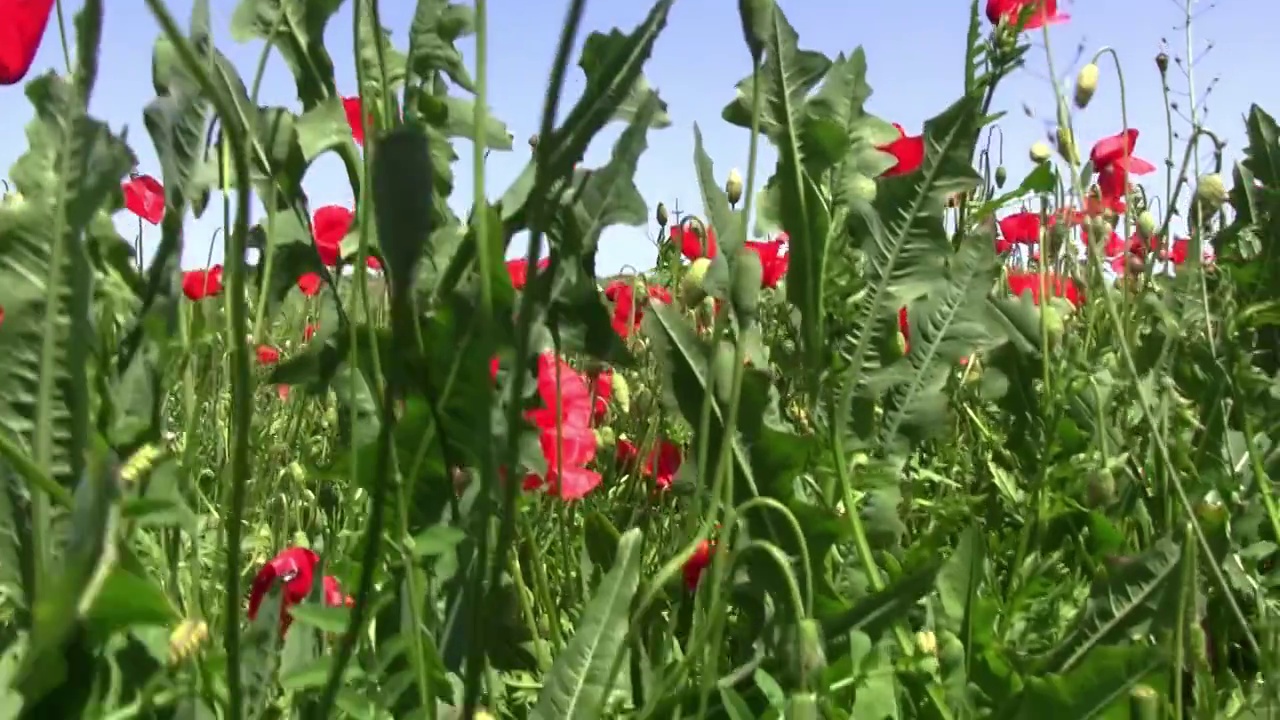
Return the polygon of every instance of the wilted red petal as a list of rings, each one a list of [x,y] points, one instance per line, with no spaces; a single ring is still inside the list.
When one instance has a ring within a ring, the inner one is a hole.
[[[0,56],[0,85],[12,85],[21,81],[28,73],[41,42],[54,4],[53,0],[0,0]]]
[[[784,235],[772,241],[759,242],[753,241],[746,241],[746,247],[756,252],[760,259],[763,271],[761,281],[762,288],[776,288],[777,284],[786,274],[789,263],[789,254],[787,250],[788,236]]]
[[[686,588],[691,592],[695,590],[703,573],[710,564],[714,546],[707,540],[701,540],[691,555],[685,562],[682,568],[683,577]]]

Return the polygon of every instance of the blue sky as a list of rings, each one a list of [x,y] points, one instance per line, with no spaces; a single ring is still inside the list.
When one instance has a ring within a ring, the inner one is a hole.
[[[698,212],[698,193],[692,164],[693,124],[698,122],[719,177],[735,166],[746,172],[748,133],[721,122],[720,110],[734,95],[734,84],[750,72],[734,0],[678,0],[646,75],[670,106],[673,126],[649,134],[649,148],[640,165],[636,182],[647,201]],[[923,121],[951,103],[960,94],[968,0],[821,3],[779,0],[806,47],[832,56],[862,46],[869,57],[870,111],[917,134]],[[1141,130],[1137,153],[1161,169],[1145,179],[1152,191],[1163,193],[1167,135],[1159,79],[1153,59],[1166,38],[1169,56],[1186,57],[1181,0],[1064,0],[1059,7],[1073,19],[1051,30],[1058,75],[1069,77],[1099,48],[1109,45],[1119,53],[1126,75],[1130,125]],[[1195,80],[1201,95],[1215,79],[1206,123],[1228,141],[1229,159],[1235,159],[1244,140],[1241,117],[1253,101],[1280,114],[1280,86],[1257,76],[1280,61],[1273,35],[1280,11],[1262,0],[1200,0],[1192,38],[1197,55],[1212,41],[1216,47],[1195,65]],[[537,129],[545,85],[567,3],[489,0],[489,99],[494,112],[517,137],[512,153],[491,153],[486,171],[489,197],[498,197],[528,161],[527,137]],[[153,96],[150,74],[151,48],[159,30],[142,0],[112,0],[107,4],[99,82],[91,110],[117,130],[127,126],[143,171],[159,176],[159,167],[142,123],[142,109]],[[1046,133],[1044,119],[1053,117],[1053,94],[1038,33],[1029,65],[1003,85],[994,106],[1010,113],[1002,122],[1005,161],[1012,185],[1028,170],[1027,148]],[[1099,90],[1092,104],[1074,120],[1081,147],[1122,129],[1115,73],[1105,61]],[[655,253],[653,228],[612,228],[601,243],[598,268],[651,267]],[[24,147],[21,131],[32,115],[19,86],[0,88],[1,168],[8,169]],[[336,157],[325,157],[312,166],[306,184],[313,208],[332,203],[351,205],[350,192]],[[349,1],[330,24],[327,39],[342,94],[355,94],[351,38],[351,6]],[[647,3],[596,0],[588,3],[584,31],[633,28],[647,12]],[[218,44],[246,78],[251,77],[261,44],[238,44],[228,36],[234,0],[211,0]],[[202,266],[221,212],[209,212],[200,220],[189,219],[184,267]],[[262,103],[295,105],[292,80],[279,57],[273,57],[266,75]],[[381,3],[383,20],[403,50],[415,2],[400,0]],[[64,67],[56,20],[52,20],[30,76]],[[454,206],[461,214],[471,203],[470,146],[460,141]],[[595,142],[584,158],[588,166],[604,163],[620,127],[614,127]],[[582,91],[583,78],[576,66],[566,85],[566,106]],[[183,25],[191,10],[189,0],[171,0],[169,7]],[[122,212],[117,224],[128,239],[137,234],[136,220]],[[1171,62],[1170,78],[1176,92],[1185,93],[1186,79]],[[775,158],[767,147],[761,157],[763,176],[770,172]],[[158,228],[144,229],[144,247],[158,241]],[[65,0],[68,28],[80,2]],[[1175,128],[1186,136],[1186,122],[1175,117]],[[461,47],[473,64],[472,44]],[[1024,104],[1037,116],[1026,117]]]

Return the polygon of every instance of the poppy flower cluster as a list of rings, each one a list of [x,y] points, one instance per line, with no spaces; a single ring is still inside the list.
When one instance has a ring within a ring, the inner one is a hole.
[[[279,581],[283,586],[280,610],[280,632],[283,637],[292,623],[291,608],[304,601],[311,593],[316,567],[321,558],[308,548],[292,547],[282,551],[261,568],[251,583],[247,613],[250,620],[256,619],[262,601],[275,582]],[[355,603],[351,597],[344,595],[336,578],[327,575],[322,578],[322,599],[325,605],[332,607],[343,606],[350,607]]]
[[[1041,304],[1041,285],[1039,273],[1033,272],[1010,272],[1006,279],[1011,292],[1015,297],[1030,294],[1035,305]],[[1046,280],[1051,296],[1064,298],[1076,307],[1082,307],[1084,300],[1084,293],[1070,277],[1063,277],[1053,273],[1048,273]]]

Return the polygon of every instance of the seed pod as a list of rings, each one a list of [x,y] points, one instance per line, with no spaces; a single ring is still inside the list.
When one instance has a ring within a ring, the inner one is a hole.
[[[1222,206],[1229,198],[1222,177],[1217,174],[1207,174],[1200,177],[1196,189],[1196,198],[1210,209],[1215,210]]]
[[[668,223],[669,217],[668,211],[664,203],[659,202],[656,209],[656,220],[660,228],[661,227],[665,227]]]
[[[1082,68],[1078,74],[1075,90],[1074,98],[1076,106],[1081,109],[1086,108],[1095,93],[1099,77],[1099,67],[1093,63],[1089,63]]]
[[[737,255],[733,275],[730,296],[731,303],[740,320],[745,323],[752,323],[757,319],[763,278],[763,269],[759,254],[749,249],[742,249]]]
[[[1029,152],[1030,158],[1033,162],[1038,164],[1046,162],[1050,159],[1052,152],[1049,146],[1044,141],[1037,141],[1031,147]]]
[[[735,206],[741,199],[743,192],[743,180],[737,168],[731,170],[725,185],[725,191],[731,206]]]
[[[1169,61],[1169,56],[1163,51],[1156,54],[1155,61],[1158,69],[1162,76],[1167,73]]]
[[[994,177],[997,188],[1003,188],[1007,180],[1007,171],[1005,167],[1001,165],[996,168]]]

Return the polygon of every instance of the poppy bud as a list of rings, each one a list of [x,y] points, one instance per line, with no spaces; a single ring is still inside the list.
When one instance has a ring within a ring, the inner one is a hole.
[[[1141,274],[1145,268],[1145,261],[1141,256],[1135,253],[1130,253],[1127,258],[1126,263],[1126,268],[1130,274]]]
[[[1087,500],[1089,507],[1097,508],[1109,505],[1116,500],[1116,484],[1113,474],[1108,470],[1104,468],[1097,472],[1090,478],[1087,489]]]
[[[1154,234],[1156,227],[1156,222],[1153,214],[1149,211],[1144,211],[1137,217],[1137,232],[1140,238],[1144,240],[1149,240]]]
[[[694,306],[701,302],[706,296],[703,286],[703,281],[711,264],[711,260],[707,258],[700,258],[692,262],[682,280],[681,284],[682,296],[687,306]]]
[[[1130,717],[1136,720],[1155,720],[1162,716],[1160,698],[1156,691],[1148,685],[1140,684],[1133,687],[1129,692],[1130,706]]]
[[[1222,177],[1217,174],[1207,174],[1200,177],[1196,190],[1196,198],[1211,209],[1215,210],[1222,206],[1228,198]]]
[[[1079,155],[1071,131],[1065,127],[1059,127],[1056,133],[1058,149],[1062,157],[1070,163],[1074,165],[1078,165],[1080,161]]]
[[[606,426],[601,428],[593,430],[597,445],[603,447],[610,447],[614,445],[616,441],[616,437],[612,427]]]
[[[613,399],[615,403],[622,412],[628,412],[630,407],[630,388],[624,376],[618,372],[614,372],[611,376],[611,386]]]
[[[938,655],[940,663],[944,671],[955,668],[963,668],[965,661],[965,647],[955,633],[945,630],[941,630],[938,639]]]
[[[730,171],[725,187],[725,191],[731,206],[735,206],[741,199],[743,192],[743,180],[738,170],[735,168]]]
[[[877,192],[878,186],[875,180],[865,175],[855,173],[849,181],[849,189],[853,197],[869,203],[874,202]]]
[[[1003,166],[997,166],[994,177],[997,188],[1003,188],[1007,180],[1007,169]]]
[[[534,133],[529,137],[528,142],[531,151],[536,151],[539,143],[540,137],[538,133]]]
[[[1156,55],[1155,60],[1158,69],[1162,76],[1167,72],[1169,61],[1169,56],[1163,51]]]
[[[917,632],[915,636],[916,647],[921,653],[931,655],[937,655],[938,651],[938,642],[935,633],[926,630]]]
[[[659,202],[656,209],[656,221],[660,227],[664,227],[668,224],[669,216],[668,211],[664,203]]]
[[[183,620],[170,634],[168,643],[169,649],[169,665],[175,665],[193,654],[201,645],[208,636],[208,627],[206,621],[187,618]]]
[[[1044,304],[1040,310],[1050,337],[1056,339],[1061,337],[1065,330],[1065,325],[1062,316],[1052,304]]]
[[[740,320],[749,324],[757,319],[763,276],[763,268],[759,253],[745,249],[738,253],[734,269],[730,293],[732,305]]]
[[[147,444],[135,451],[124,464],[120,471],[121,480],[128,484],[134,483],[151,469],[160,458],[161,450],[155,445]]]
[[[728,342],[721,342],[717,346],[712,358],[712,383],[715,397],[726,409],[731,403],[735,371],[736,350],[733,344]]]
[[[1099,77],[1099,67],[1094,63],[1089,63],[1082,68],[1078,74],[1074,98],[1076,106],[1081,109],[1086,108],[1095,93]]]
[[[1042,141],[1038,141],[1031,146],[1029,154],[1032,162],[1039,164],[1046,162],[1051,158],[1051,150],[1049,146]]]

